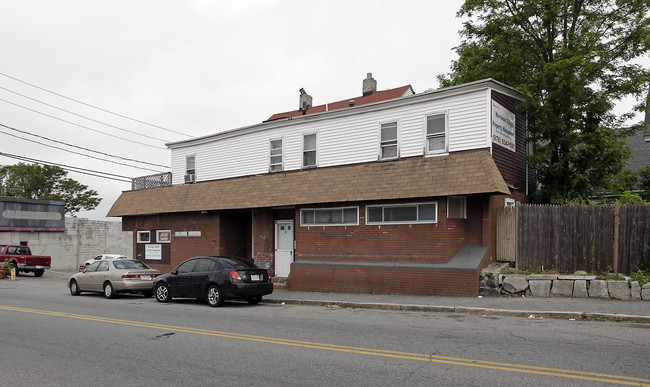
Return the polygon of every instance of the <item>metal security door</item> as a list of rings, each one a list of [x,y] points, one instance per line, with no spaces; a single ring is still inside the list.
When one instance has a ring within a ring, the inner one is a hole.
[[[275,221],[275,277],[288,277],[290,272],[290,266],[293,261],[293,250],[294,244],[293,221],[283,221]]]

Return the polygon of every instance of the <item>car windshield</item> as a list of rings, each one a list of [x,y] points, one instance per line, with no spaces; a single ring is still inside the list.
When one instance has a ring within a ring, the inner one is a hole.
[[[258,268],[255,265],[244,261],[242,261],[235,259],[219,257],[219,261],[225,270],[226,269],[243,269]]]
[[[112,262],[114,267],[117,269],[123,270],[128,269],[151,269],[147,265],[140,261],[134,260],[116,260]]]

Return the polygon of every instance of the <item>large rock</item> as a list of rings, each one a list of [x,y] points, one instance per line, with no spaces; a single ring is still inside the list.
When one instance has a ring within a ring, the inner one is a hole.
[[[574,281],[573,292],[573,297],[578,298],[586,298],[588,297],[587,288],[587,281],[585,280],[576,280]]]
[[[532,297],[549,297],[551,286],[551,280],[529,280],[529,286]]]
[[[633,281],[630,283],[630,287],[631,299],[634,300],[641,300],[641,287],[638,281]]]
[[[627,281],[607,281],[608,290],[611,298],[621,300],[630,300],[630,289],[629,285]]]
[[[551,296],[557,296],[572,297],[573,291],[574,281],[570,280],[555,280],[552,285],[551,292]]]
[[[590,298],[610,298],[607,287],[607,282],[604,280],[592,280],[589,285],[588,294]]]
[[[647,283],[643,285],[641,291],[642,299],[645,300],[650,301],[650,283]]]
[[[503,279],[503,284],[502,282],[503,289],[510,293],[517,293],[525,291],[528,287],[528,281],[526,280],[526,276],[522,275],[506,275]]]

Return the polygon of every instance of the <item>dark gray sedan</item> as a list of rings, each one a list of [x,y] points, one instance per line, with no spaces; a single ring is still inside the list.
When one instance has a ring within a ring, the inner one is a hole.
[[[253,264],[236,258],[224,257],[203,256],[189,259],[179,265],[169,273],[162,275],[155,280],[154,287],[156,299],[160,302],[168,302],[174,297],[181,297],[201,299],[207,300],[208,304],[213,307],[221,306],[226,299],[244,299],[252,304],[260,303],[262,296],[273,293],[273,285],[270,280],[267,270],[259,268]]]

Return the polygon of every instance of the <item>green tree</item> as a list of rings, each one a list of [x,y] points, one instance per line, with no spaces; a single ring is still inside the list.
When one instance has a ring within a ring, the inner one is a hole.
[[[642,192],[642,196],[646,201],[650,202],[650,166],[646,166],[638,170],[639,180],[639,187]]]
[[[67,177],[67,172],[59,167],[55,166],[19,163],[15,165],[0,166],[0,185],[7,188],[4,194],[8,196],[21,197],[31,199],[65,201],[65,213],[74,216],[81,210],[93,210],[99,205],[102,199],[98,197],[97,191],[89,190],[87,186]]]
[[[466,0],[458,12],[459,16],[468,18],[461,32],[464,41],[455,49],[459,57],[452,64],[451,73],[437,77],[444,87],[486,78],[493,78],[517,88],[530,98],[520,107],[528,113],[528,129],[537,150],[527,161],[536,168],[541,188],[533,196],[541,202],[562,203],[575,198],[585,198],[607,189],[613,176],[622,170],[630,153],[625,144],[625,138],[641,128],[641,124],[625,129],[624,122],[635,115],[633,110],[618,117],[611,112],[614,104],[623,97],[633,95],[640,101],[634,111],[645,111],[645,95],[650,77],[650,70],[632,62],[650,51],[650,2],[643,0],[615,1],[608,0]]]

